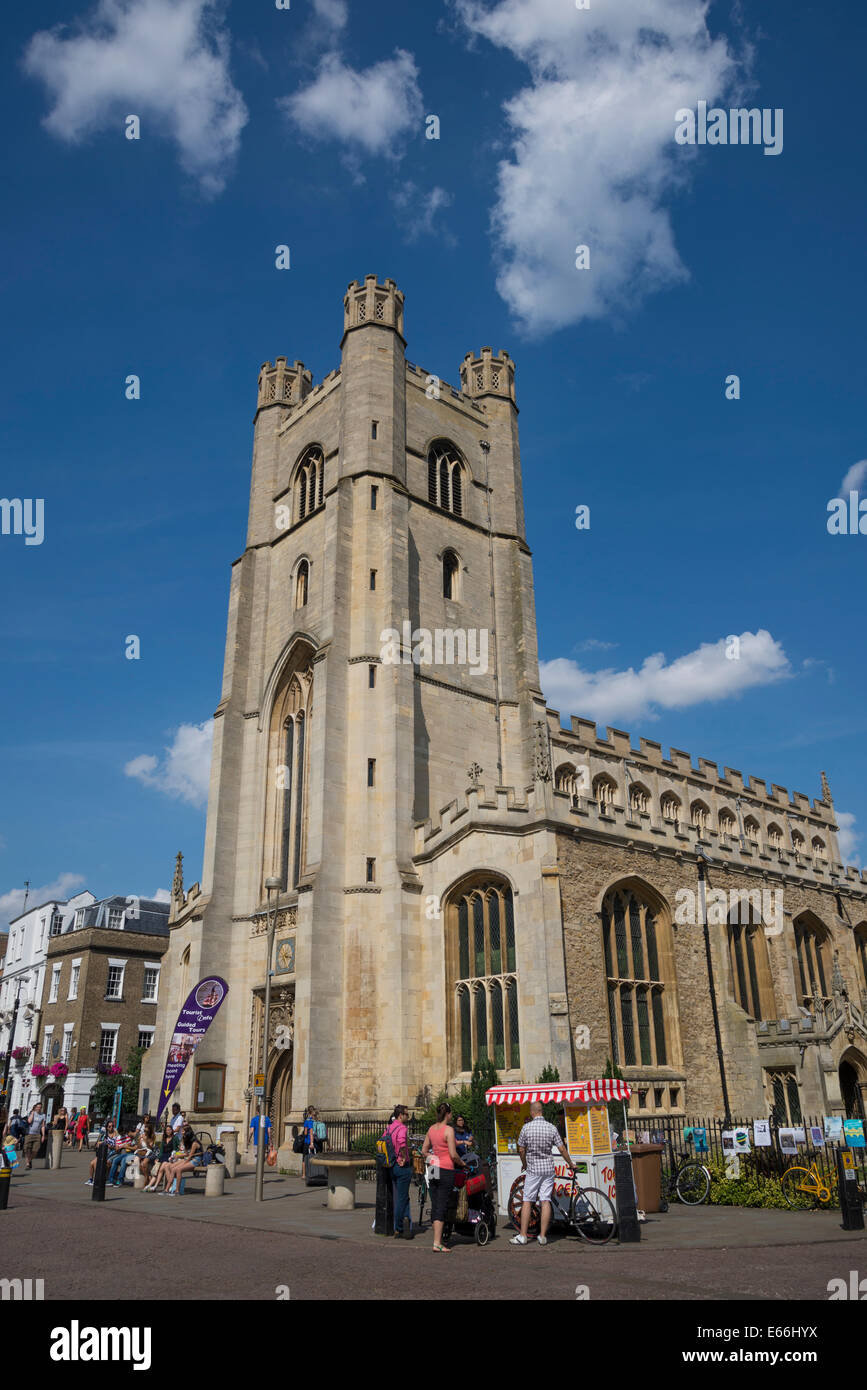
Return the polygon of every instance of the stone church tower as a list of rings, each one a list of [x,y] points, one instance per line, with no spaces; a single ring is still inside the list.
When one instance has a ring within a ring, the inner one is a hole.
[[[533,1078],[547,1062],[571,1072],[559,903],[544,893],[543,864],[555,863],[555,836],[531,815],[533,799],[550,793],[549,737],[539,682],[531,558],[525,535],[513,363],[507,353],[466,354],[457,390],[405,360],[404,297],[393,281],[368,276],[345,294],[341,366],[316,387],[302,363],[281,358],[260,368],[246,549],[233,566],[222,694],[216,713],[202,884],[174,896],[158,1034],[142,1080],[154,1097],[177,1009],[193,984],[211,971],[227,978],[231,992],[185,1075],[177,1097],[191,1113],[247,1123],[252,1074],[260,1068],[268,877],[280,879],[271,1036],[284,1025],[269,1065],[269,1093],[278,1133],[311,1102],[323,1110],[380,1111],[468,1074],[472,1054],[489,1047],[504,1078]],[[454,981],[466,974],[484,982],[455,994]]]
[[[539,686],[532,567],[524,526],[514,364],[507,353],[466,354],[457,390],[405,360],[403,296],[393,281],[368,276],[345,294],[341,366],[316,387],[301,362],[264,363],[259,375],[247,545],[233,566],[222,694],[216,711],[203,878],[187,892],[176,874],[156,1036],[144,1067],[142,1105],[154,1102],[177,1012],[193,985],[211,972],[226,977],[231,991],[181,1081],[177,1099],[197,1122],[247,1124],[262,1047],[269,877],[279,880],[267,1094],[279,1138],[311,1102],[321,1110],[377,1113],[469,1079],[475,1058],[490,1058],[503,1082],[533,1080],[550,1063],[566,1078],[601,1075],[610,1059],[633,1088],[630,1115],[649,1130],[693,1117],[767,1117],[795,1126],[809,1116],[867,1114],[867,873],[842,864],[829,783],[817,799],[657,742],[547,710]]]

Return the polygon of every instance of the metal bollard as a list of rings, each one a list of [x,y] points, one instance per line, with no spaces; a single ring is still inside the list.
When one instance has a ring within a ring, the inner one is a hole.
[[[393,1189],[390,1171],[383,1165],[378,1165],[376,1172],[376,1189],[374,1234],[384,1236],[393,1236],[394,1228],[393,1203]]]
[[[101,1202],[105,1201],[105,1191],[108,1169],[108,1152],[106,1144],[101,1142],[96,1144],[96,1166],[94,1174],[91,1196],[92,1201]]]
[[[8,1166],[0,1167],[0,1210],[7,1209],[12,1172],[12,1168]]]
[[[64,1136],[63,1130],[51,1130],[49,1134],[49,1141],[48,1152],[50,1159],[50,1168],[54,1170],[61,1168]]]
[[[863,1207],[858,1187],[854,1156],[851,1150],[838,1150],[836,1155],[838,1183],[842,1220],[841,1225],[843,1230],[863,1230],[865,1225]]]

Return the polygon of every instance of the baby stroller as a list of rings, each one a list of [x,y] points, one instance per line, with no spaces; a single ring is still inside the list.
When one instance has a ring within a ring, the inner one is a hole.
[[[443,1234],[444,1239],[450,1239],[453,1230],[474,1239],[479,1246],[485,1246],[496,1234],[497,1216],[489,1165],[473,1152],[466,1152],[464,1156],[465,1169],[456,1170],[454,1188],[445,1215]]]

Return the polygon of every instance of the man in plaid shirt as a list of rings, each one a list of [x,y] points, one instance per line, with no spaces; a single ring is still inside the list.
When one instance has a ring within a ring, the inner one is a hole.
[[[537,1101],[530,1104],[531,1119],[523,1126],[518,1139],[518,1149],[525,1172],[520,1233],[509,1242],[516,1245],[526,1245],[532,1207],[535,1202],[541,1202],[541,1228],[537,1243],[547,1245],[547,1232],[552,1216],[552,1199],[555,1170],[552,1149],[557,1148],[570,1169],[574,1166],[563,1141],[555,1126],[544,1119],[542,1105]]]

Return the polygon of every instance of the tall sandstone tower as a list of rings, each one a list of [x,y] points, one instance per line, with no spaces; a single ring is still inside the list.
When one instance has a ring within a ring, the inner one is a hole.
[[[369,275],[345,293],[341,367],[316,387],[302,363],[279,358],[260,369],[246,550],[233,566],[222,696],[217,706],[202,884],[174,897],[159,1034],[143,1079],[154,1097],[177,1009],[191,986],[209,972],[225,976],[231,989],[176,1097],[190,1110],[247,1124],[250,1084],[261,1063],[268,877],[280,879],[268,1088],[278,1135],[306,1107],[378,1111],[467,1074],[470,1050],[484,1034],[505,1075],[531,1077],[552,1059],[570,1071],[567,1020],[550,1015],[549,994],[565,1001],[565,975],[557,902],[546,931],[539,862],[555,854],[552,836],[525,845],[527,796],[548,769],[546,718],[539,682],[531,558],[525,536],[513,364],[507,353],[466,354],[458,391],[405,361],[404,297],[393,281]],[[455,921],[455,945],[449,948],[446,901],[455,882],[474,874],[499,885],[478,922]],[[450,983],[475,949],[473,970],[495,994],[457,1003]],[[495,849],[489,829],[469,831],[480,819],[508,833]],[[502,878],[504,852],[518,874]],[[458,1034],[461,1007],[467,1036],[462,1049]],[[520,972],[530,988],[517,995]]]

